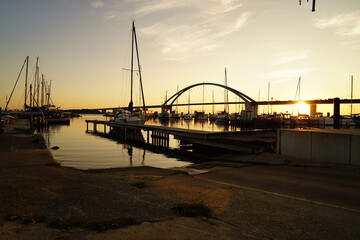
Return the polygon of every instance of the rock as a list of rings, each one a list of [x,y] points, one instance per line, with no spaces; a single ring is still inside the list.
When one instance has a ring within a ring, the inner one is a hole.
[[[50,149],[54,150],[58,150],[60,148],[57,146],[55,146]]]

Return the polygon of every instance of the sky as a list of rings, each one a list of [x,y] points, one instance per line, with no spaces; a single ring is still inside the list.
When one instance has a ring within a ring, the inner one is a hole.
[[[301,99],[350,98],[350,77],[354,78],[354,98],[360,98],[360,0],[316,0],[316,12],[311,12],[311,2],[292,0],[155,0],[0,0],[0,106],[4,109],[25,58],[29,55],[29,83],[33,82],[37,55],[40,60],[40,71],[47,81],[52,80],[51,98],[55,104],[63,109],[112,107],[128,105],[130,86],[129,71],[123,70],[130,67],[131,39],[131,21],[135,20],[146,105],[160,104],[178,90],[196,83],[207,82],[224,84],[224,69],[227,68],[227,85],[257,100],[267,100],[270,82],[270,97],[276,100],[294,100],[299,77],[301,77]],[[198,102],[206,101],[223,101],[224,91],[218,88],[198,87],[191,90],[191,102]],[[22,109],[24,100],[25,73],[20,78],[8,108]],[[134,101],[137,106],[139,99],[138,80],[135,79]],[[318,106],[319,111],[331,111],[332,106]],[[188,100],[188,95],[184,94],[179,101],[185,104]],[[344,114],[350,111],[350,106],[342,106],[341,110]],[[230,101],[236,100],[234,95],[229,94]],[[360,105],[355,107],[355,111],[360,112]]]

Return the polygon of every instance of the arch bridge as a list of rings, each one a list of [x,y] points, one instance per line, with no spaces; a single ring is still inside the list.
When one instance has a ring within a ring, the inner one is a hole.
[[[225,89],[233,93],[243,100],[245,103],[245,109],[248,110],[252,110],[257,113],[257,105],[255,100],[243,93],[233,88],[221,84],[204,82],[200,83],[194,84],[184,88],[173,95],[162,104],[161,108],[164,110],[172,110],[172,107],[176,100],[184,93],[192,88],[199,86],[203,86],[207,85],[220,87]]]

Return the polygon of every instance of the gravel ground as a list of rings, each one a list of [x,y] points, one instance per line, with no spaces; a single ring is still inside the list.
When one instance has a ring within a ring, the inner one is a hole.
[[[20,217],[17,221],[8,221],[0,218],[0,239],[41,239],[196,239],[360,239],[360,168],[299,161],[274,154],[265,153],[258,155],[238,154],[216,155],[211,161],[193,165],[187,168],[167,169],[160,169],[149,167],[141,167],[84,171],[60,167],[47,149],[41,136],[21,135],[0,135],[0,217],[11,215]],[[59,219],[63,221],[76,220],[87,222],[98,222],[118,218],[134,218],[138,225],[98,232],[81,227],[74,226],[63,229],[50,228],[46,225],[54,219]],[[213,212],[212,218],[190,218],[178,217],[172,210],[173,205],[179,202],[204,202]],[[39,224],[31,221],[40,216],[44,222]],[[135,183],[140,183],[147,187],[138,189]],[[23,225],[25,219],[30,224]]]

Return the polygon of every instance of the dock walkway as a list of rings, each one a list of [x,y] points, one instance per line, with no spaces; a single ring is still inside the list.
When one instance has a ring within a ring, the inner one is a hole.
[[[98,125],[103,125],[105,135],[107,132],[107,127],[109,127],[111,133],[115,129],[122,134],[126,134],[126,129],[143,131],[147,132],[147,139],[146,143],[161,146],[168,147],[169,135],[173,135],[175,139],[179,140],[186,144],[192,144],[229,150],[255,153],[263,151],[264,145],[265,144],[269,143],[268,139],[273,139],[275,143],[276,131],[265,130],[249,131],[239,131],[217,132],[204,131],[200,130],[151,125],[142,125],[126,123],[117,123],[109,121],[91,120],[86,120],[87,126],[87,132],[89,132],[89,123],[93,123],[93,132],[98,133]],[[256,144],[260,141],[263,144]],[[152,140],[150,143],[150,135]],[[267,141],[263,141],[263,139],[267,139]]]

